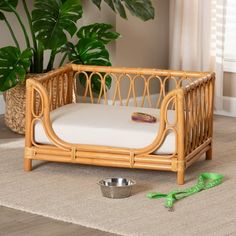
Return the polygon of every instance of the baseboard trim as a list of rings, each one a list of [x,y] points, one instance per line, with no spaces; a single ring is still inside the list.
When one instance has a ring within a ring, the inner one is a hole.
[[[214,114],[219,115],[232,117],[236,117],[236,97],[223,97],[222,100],[222,110],[216,110],[214,113]]]

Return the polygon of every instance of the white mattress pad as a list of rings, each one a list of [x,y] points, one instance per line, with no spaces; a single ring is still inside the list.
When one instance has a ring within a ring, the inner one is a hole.
[[[93,145],[129,148],[143,148],[151,144],[157,136],[159,127],[159,109],[119,106],[114,106],[98,104],[76,103],[78,104],[72,104],[66,105],[55,110],[50,113],[50,117],[52,122],[52,127],[59,138],[67,142],[75,144],[86,144]],[[155,154],[170,154],[175,152],[175,145],[176,139],[174,133],[168,133],[163,144],[159,149],[155,151]],[[131,116],[133,112],[142,112],[157,116],[157,123],[144,123],[132,121]],[[35,142],[43,144],[51,144],[45,133],[41,122],[37,122],[35,125]],[[173,120],[175,115],[174,111],[168,111],[168,120]]]

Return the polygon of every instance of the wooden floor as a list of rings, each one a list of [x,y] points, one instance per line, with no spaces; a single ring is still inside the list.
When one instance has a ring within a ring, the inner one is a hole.
[[[8,208],[0,206],[0,236],[62,236],[66,235],[71,236],[112,236],[116,234],[112,234],[78,225],[72,224],[54,220],[50,218],[40,216],[24,212]],[[4,140],[9,139],[13,139],[22,138],[22,136],[15,134],[7,129],[4,124],[3,120],[3,116],[0,115],[0,142],[4,142]]]
[[[66,235],[71,236],[106,236],[115,235],[109,233],[73,224],[67,223],[36,215],[31,214],[4,207],[0,207],[0,235],[3,236],[62,236]]]

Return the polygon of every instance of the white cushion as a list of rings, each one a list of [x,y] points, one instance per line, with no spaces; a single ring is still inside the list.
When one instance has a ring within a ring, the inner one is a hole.
[[[66,105],[55,110],[50,113],[53,128],[58,137],[67,142],[75,144],[80,144],[101,145],[114,147],[133,148],[142,148],[151,144],[158,133],[159,126],[159,122],[155,123],[145,123],[135,122],[130,119],[133,112],[144,112],[159,117],[159,110],[157,109],[119,106],[115,106],[96,104],[79,103],[77,104],[72,104]],[[155,153],[158,154],[170,154],[175,152],[175,137],[174,133],[169,133],[166,138],[163,144]],[[35,141],[38,143],[47,144],[51,144],[51,143],[46,136],[41,122],[37,122],[35,126]],[[168,111],[169,120],[174,118],[174,111]]]

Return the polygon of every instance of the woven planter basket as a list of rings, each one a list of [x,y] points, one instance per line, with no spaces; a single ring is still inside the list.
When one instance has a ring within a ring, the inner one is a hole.
[[[25,95],[26,89],[25,84],[21,84],[23,85],[18,85],[15,87],[7,91],[5,99],[6,99],[5,114],[5,122],[6,126],[16,133],[23,134],[25,133]]]
[[[26,93],[26,88],[25,83],[23,83],[12,88],[5,92],[5,125],[10,129],[15,132],[19,134],[25,134],[25,121]],[[27,79],[31,77],[39,77],[45,74],[42,74],[44,73],[40,74],[30,74],[26,76],[26,80]]]

